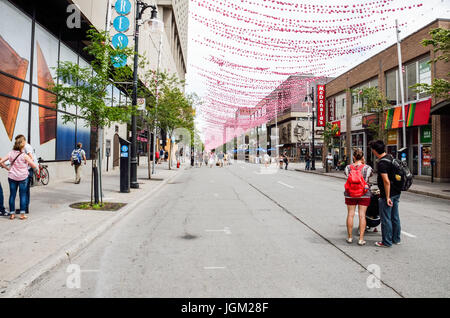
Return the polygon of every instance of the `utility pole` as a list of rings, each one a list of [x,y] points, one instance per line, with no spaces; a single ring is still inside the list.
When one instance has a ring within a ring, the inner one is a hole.
[[[406,129],[405,108],[405,98],[404,93],[402,63],[402,58],[400,40],[400,34],[399,36],[400,31],[398,28],[398,21],[397,19],[395,20],[396,26],[397,48],[398,54],[398,62],[400,87],[401,97],[402,116],[402,120],[400,120],[402,123],[403,141],[402,148],[398,150],[401,152],[407,149],[406,142]]]

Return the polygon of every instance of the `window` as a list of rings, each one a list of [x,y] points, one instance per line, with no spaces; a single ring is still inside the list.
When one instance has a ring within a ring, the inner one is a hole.
[[[352,114],[360,114],[361,110],[364,106],[364,101],[360,98],[360,94],[359,93],[362,89],[367,88],[375,87],[376,89],[378,86],[378,78],[376,77],[360,85],[353,87],[354,92],[352,95]]]
[[[336,106],[336,110],[335,108],[336,114],[336,118],[334,119],[339,120],[345,118],[346,110],[346,97],[345,93],[340,95],[339,95],[335,98]]]
[[[431,84],[431,68],[429,62],[429,56],[418,61],[415,61],[404,65],[403,80],[403,84],[405,99],[405,103],[411,102],[430,96],[423,93],[421,94],[417,93],[415,89],[410,87],[418,83]],[[393,70],[386,72],[386,97],[391,105],[397,105],[401,104],[401,92],[399,82],[398,69],[393,69]]]

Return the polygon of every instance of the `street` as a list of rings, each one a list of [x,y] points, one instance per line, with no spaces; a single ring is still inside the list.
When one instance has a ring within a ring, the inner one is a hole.
[[[236,161],[232,166],[191,168],[184,171],[79,253],[69,259],[28,289],[23,297],[246,297],[450,297],[450,277],[448,273],[450,242],[450,210],[448,201],[404,192],[400,201],[400,214],[402,225],[402,243],[389,248],[374,247],[374,242],[380,240],[382,233],[366,233],[367,246],[346,243],[346,209],[343,196],[344,180],[294,171],[277,170],[273,175],[265,173],[265,167]],[[70,265],[77,264],[81,270],[80,285],[72,284]],[[371,277],[373,268],[381,281],[378,285]],[[358,221],[355,216],[354,233],[356,238]]]

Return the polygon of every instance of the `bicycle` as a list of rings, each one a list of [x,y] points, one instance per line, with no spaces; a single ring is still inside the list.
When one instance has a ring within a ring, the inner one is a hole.
[[[38,158],[38,164],[39,170],[38,168],[36,172],[35,170],[35,178],[37,182],[41,182],[44,185],[48,185],[49,181],[49,178],[48,165],[44,165],[42,164],[43,160],[42,158]]]

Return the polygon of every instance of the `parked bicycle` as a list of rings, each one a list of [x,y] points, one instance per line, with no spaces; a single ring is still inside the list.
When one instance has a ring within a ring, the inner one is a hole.
[[[40,182],[44,185],[48,185],[49,181],[49,178],[48,165],[41,164],[43,163],[43,159],[41,157],[39,158],[38,159],[38,164],[39,168],[37,172],[35,172],[34,177],[36,182]]]

